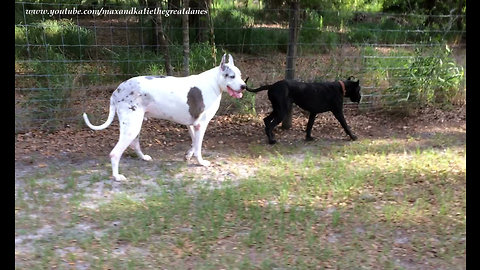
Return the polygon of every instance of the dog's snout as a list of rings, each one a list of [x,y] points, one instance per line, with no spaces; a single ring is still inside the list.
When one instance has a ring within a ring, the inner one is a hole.
[[[246,84],[244,84],[239,87],[243,90],[247,89],[246,88]]]

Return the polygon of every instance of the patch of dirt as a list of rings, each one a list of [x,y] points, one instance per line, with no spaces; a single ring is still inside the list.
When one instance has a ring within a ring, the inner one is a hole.
[[[108,157],[109,153],[118,140],[118,123],[116,119],[109,128],[99,131],[91,131],[88,127],[80,128],[69,127],[50,133],[43,131],[33,131],[16,135],[15,152],[15,159],[17,164],[30,165],[42,165],[49,159],[57,159],[68,160],[74,163],[98,157]],[[466,130],[466,117],[465,106],[446,111],[432,108],[419,109],[412,116],[401,116],[371,111],[362,111],[354,106],[345,106],[345,117],[352,130],[359,138],[383,138],[418,135],[425,137],[431,136],[436,132],[440,132],[456,134],[463,137]],[[210,123],[205,136],[203,146],[203,151],[207,156],[209,152],[227,153],[245,153],[253,145],[267,143],[262,120],[270,110],[261,108],[269,101],[258,96],[257,102],[260,112],[257,116],[236,114],[215,116]],[[150,119],[144,122],[140,137],[141,145],[145,153],[156,156],[180,155],[190,148],[191,141],[186,127],[175,123],[163,120]],[[312,134],[315,139],[335,142],[348,141],[348,137],[330,112],[317,115]],[[289,145],[304,142],[306,124],[308,119],[304,112],[295,107],[292,128],[288,130],[284,130],[278,126],[274,131],[277,141],[281,144]],[[92,123],[97,124],[105,119],[98,119]],[[125,154],[132,154],[134,150],[128,149]],[[108,114],[105,110],[103,118]]]

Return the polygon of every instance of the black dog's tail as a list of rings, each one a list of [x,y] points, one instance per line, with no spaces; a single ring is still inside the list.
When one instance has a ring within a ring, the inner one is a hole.
[[[264,91],[262,90],[267,90],[272,86],[270,85],[265,85],[258,88],[254,89],[252,89],[247,86],[246,89],[247,91],[256,93],[257,92]],[[246,84],[249,78],[248,76],[245,81],[245,85]]]
[[[259,92],[264,90],[268,90],[271,86],[272,85],[267,85],[254,89],[252,89],[248,87],[246,89],[247,91],[257,93],[255,92]]]

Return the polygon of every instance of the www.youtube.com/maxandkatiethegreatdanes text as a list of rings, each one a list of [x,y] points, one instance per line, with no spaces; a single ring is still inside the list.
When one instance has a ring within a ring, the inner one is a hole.
[[[200,9],[193,9],[189,8],[175,9],[149,8],[148,7],[142,8],[133,7],[129,9],[107,9],[103,8],[97,9],[79,9],[75,7],[70,8],[58,9],[26,9],[25,12],[26,15],[46,15],[52,17],[56,15],[91,15],[95,16],[110,15],[162,15],[168,17],[171,15],[206,15],[208,12],[208,10]]]

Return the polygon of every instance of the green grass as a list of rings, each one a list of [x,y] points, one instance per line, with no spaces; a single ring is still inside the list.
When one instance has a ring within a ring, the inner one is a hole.
[[[318,142],[313,146],[253,146],[244,154],[225,158],[233,164],[249,164],[257,170],[248,177],[228,177],[216,188],[199,182],[206,172],[175,164],[133,174],[127,183],[116,183],[106,179],[107,175],[89,171],[82,167],[63,166],[61,170],[52,170],[18,179],[16,189],[16,236],[34,234],[47,225],[53,227],[53,235],[43,235],[31,242],[36,248],[30,252],[16,252],[16,267],[36,267],[40,269],[86,263],[90,268],[141,269],[164,267],[206,269],[232,268],[245,269],[263,269],[282,268],[305,269],[335,267],[346,269],[361,267],[377,269],[402,269],[402,263],[413,263],[421,269],[426,261],[439,268],[465,267],[466,183],[465,141],[447,133],[440,133],[428,139],[418,137],[382,139],[365,139],[350,143],[330,144]],[[98,185],[105,183],[101,198],[89,197]],[[89,225],[89,230],[78,229],[79,224]],[[94,207],[85,207],[86,202],[93,203]],[[182,172],[189,177],[175,177]],[[57,178],[55,183],[44,179]],[[128,170],[128,165],[123,162],[124,170]],[[236,170],[220,164],[227,170]]]

